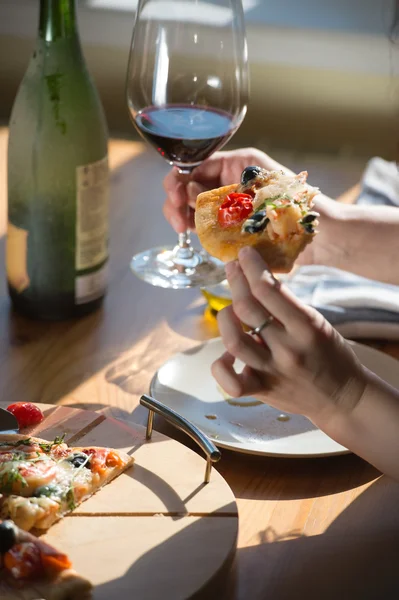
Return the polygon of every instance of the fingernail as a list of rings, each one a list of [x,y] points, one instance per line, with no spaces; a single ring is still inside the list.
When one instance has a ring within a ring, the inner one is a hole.
[[[244,247],[240,249],[239,254],[238,253],[239,258],[244,258],[251,255],[254,251],[251,246],[244,246]]]

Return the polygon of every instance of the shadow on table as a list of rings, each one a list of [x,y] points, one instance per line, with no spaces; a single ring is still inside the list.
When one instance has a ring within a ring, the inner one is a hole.
[[[240,549],[237,556],[238,588],[229,596],[235,600],[247,598],[255,599],[274,598],[281,600],[289,600],[296,598],[311,600],[334,600],[338,598],[358,600],[386,600],[399,597],[399,573],[398,569],[399,553],[399,512],[397,508],[399,501],[399,485],[383,477],[366,490],[347,507],[323,534],[309,537],[299,535],[294,539],[279,539],[270,532],[265,532],[260,545]]]
[[[169,328],[178,334],[195,341],[202,342],[212,338],[220,336],[216,316],[209,308],[202,294],[200,297],[196,297],[193,302],[186,307],[184,311],[168,316],[167,321]]]
[[[314,498],[337,493],[345,491],[373,481],[381,475],[379,471],[365,461],[353,454],[320,458],[298,458],[264,457],[235,452],[221,448],[222,459],[214,466],[228,483],[237,499],[270,500],[291,500],[305,498]],[[187,446],[197,453],[203,454],[194,441],[157,415],[154,420],[155,429]]]
[[[227,600],[228,587],[227,582],[231,585],[235,574],[231,567],[234,559],[238,522],[235,516],[218,517],[215,513],[201,518],[183,517],[179,520],[186,526],[182,529],[178,519],[174,519],[167,517],[157,517],[163,520],[159,533],[167,538],[137,559],[122,577],[107,582],[96,587],[96,600],[110,600],[110,598],[138,598],[142,600],[154,600],[163,598],[167,600],[183,600],[188,597],[197,600]],[[149,531],[157,525],[149,522]],[[164,534],[170,528],[170,537]],[[168,527],[164,530],[165,522]]]
[[[227,557],[226,564],[216,580],[212,582],[195,597],[199,599],[260,600],[271,598],[278,600],[290,600],[297,598],[311,600],[335,600],[339,598],[357,600],[386,600],[399,597],[399,572],[397,567],[399,558],[399,512],[397,508],[399,501],[399,485],[383,477],[366,490],[344,510],[323,534],[308,537],[300,532],[288,532],[283,536],[278,536],[269,528],[260,534],[260,544],[240,549],[236,552],[233,569],[231,569],[231,556]],[[121,596],[123,591],[142,600],[151,600],[156,597],[151,593],[155,571],[165,591],[163,597],[175,600],[188,597],[183,594],[185,574],[189,573],[191,579],[200,578],[204,563],[217,561],[222,554],[220,540],[232,534],[226,517],[218,520],[221,528],[218,535],[210,534],[209,524],[215,517],[208,517],[197,520],[145,554],[131,566],[128,572],[129,583],[126,576],[99,586],[96,590],[98,600],[108,600],[116,589]]]
[[[320,458],[299,458],[263,457],[242,455],[222,450],[222,460],[217,464],[217,469],[230,485],[236,498],[240,499],[269,500],[291,500],[305,498],[314,498],[346,491],[375,480],[381,475],[379,471],[356,455],[352,454]],[[252,485],[247,485],[250,480]]]

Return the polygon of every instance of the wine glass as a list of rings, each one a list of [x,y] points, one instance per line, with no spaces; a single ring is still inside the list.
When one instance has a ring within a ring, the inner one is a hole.
[[[245,117],[249,90],[247,50],[242,0],[139,0],[131,44],[127,76],[127,103],[133,123],[143,138],[150,143],[167,162],[177,168],[182,179],[188,179],[193,170],[231,138]],[[179,235],[177,246],[153,248],[132,257],[131,268],[135,274],[149,283],[166,288],[180,289],[216,283],[225,278],[223,263],[211,257],[203,250],[193,250],[188,231]]]

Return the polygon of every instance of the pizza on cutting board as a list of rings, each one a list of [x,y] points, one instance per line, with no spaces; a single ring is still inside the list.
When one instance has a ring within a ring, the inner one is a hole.
[[[313,199],[319,193],[318,189],[307,184],[307,172],[302,172],[297,175],[278,171],[269,171],[256,166],[250,166],[243,170],[240,183],[222,187],[199,194],[196,204],[195,219],[196,230],[201,244],[208,253],[224,262],[235,260],[241,248],[249,245],[257,249],[271,270],[277,273],[289,272],[298,256],[311,241],[316,233],[318,213],[313,211]]]
[[[0,434],[0,600],[84,600],[91,598],[91,583],[74,571],[68,557],[29,532],[41,533],[132,465],[135,459],[124,452],[110,448],[90,446],[73,448],[64,442],[64,436],[49,441],[23,434]],[[39,408],[30,403],[17,403],[7,408],[16,416],[21,429],[39,423],[44,417]]]
[[[10,520],[0,521],[0,599],[5,600],[36,600],[40,599],[51,600],[87,600],[91,598],[92,585],[88,580],[78,574],[73,568],[67,555],[29,533],[20,529]]]
[[[27,531],[34,529],[42,530],[46,529],[117,476],[133,463],[134,459],[125,453],[114,449],[98,447],[70,447],[60,438],[56,438],[51,442],[33,437],[28,437],[21,434],[0,435],[0,516],[4,519],[11,519],[19,527]]]

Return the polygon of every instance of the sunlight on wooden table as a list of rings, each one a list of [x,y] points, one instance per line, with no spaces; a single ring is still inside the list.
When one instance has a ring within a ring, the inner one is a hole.
[[[147,392],[154,373],[169,357],[218,335],[217,324],[199,290],[172,291],[155,288],[136,279],[128,268],[131,257],[137,251],[174,240],[175,235],[162,216],[163,195],[162,180],[169,169],[156,154],[143,143],[124,140],[110,140],[111,188],[111,253],[109,290],[102,310],[83,319],[61,323],[43,323],[31,321],[10,312],[3,267],[0,314],[0,397],[2,405],[24,400],[90,409],[145,425],[148,412],[138,404],[140,395]],[[399,580],[391,540],[399,536],[399,486],[354,455],[309,459],[290,459],[250,456],[223,450],[222,459],[216,468],[229,484],[237,500],[240,526],[235,573],[237,582],[231,584],[228,600],[261,600],[271,597],[281,600],[296,598],[334,600],[352,590],[352,598],[383,598],[387,600],[399,597]],[[0,130],[0,233],[4,236],[6,220],[6,156],[7,130]],[[158,430],[193,448],[188,438],[156,419]],[[399,359],[399,344],[380,341],[371,345]],[[357,189],[355,180],[349,197],[353,200]],[[338,576],[341,568],[346,577]]]

